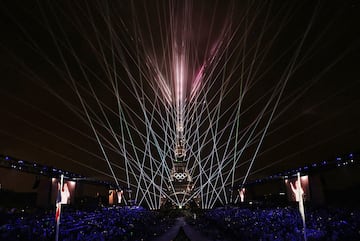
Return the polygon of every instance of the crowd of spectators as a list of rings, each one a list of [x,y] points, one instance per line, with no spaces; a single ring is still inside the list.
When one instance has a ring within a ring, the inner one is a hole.
[[[257,207],[246,206],[242,207],[223,207],[210,210],[198,210],[196,215],[189,215],[186,222],[213,240],[241,241],[256,240],[296,241],[304,240],[303,223],[297,207]],[[139,207],[102,207],[95,210],[73,210],[65,206],[61,214],[60,235],[60,240],[123,240],[150,241],[157,238],[172,227],[176,219],[170,212],[152,211]],[[306,235],[308,241],[337,240],[360,240],[360,211],[356,209],[334,208],[314,208],[306,207]],[[54,240],[56,227],[54,210],[38,212],[30,210],[0,209],[0,240],[35,240],[39,241]]]
[[[299,211],[296,207],[258,208],[223,207],[206,211],[203,215],[199,216],[195,219],[189,220],[197,229],[205,234],[209,237],[216,237],[212,240],[221,240],[238,241],[257,240],[296,241],[304,240],[303,223]],[[360,210],[349,210],[342,208],[307,208],[306,213],[306,236],[308,241],[319,240],[360,240]]]
[[[61,215],[59,233],[59,240],[66,241],[74,240],[81,241],[98,240],[96,241],[107,240],[127,240],[129,241],[152,240],[164,232],[172,226],[171,220],[163,216],[158,212],[146,210],[145,208],[134,206],[136,207],[104,207],[94,210],[89,211],[79,210],[72,210],[69,208],[63,208]],[[0,240],[35,240],[40,241],[55,240],[55,234],[56,224],[54,211],[48,212],[32,212],[21,210],[2,210],[0,217]]]

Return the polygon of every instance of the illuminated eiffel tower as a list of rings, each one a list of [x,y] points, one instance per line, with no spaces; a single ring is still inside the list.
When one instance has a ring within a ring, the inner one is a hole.
[[[171,171],[170,181],[173,187],[170,194],[175,201],[179,208],[182,208],[183,204],[188,203],[193,188],[192,185],[192,178],[188,169],[188,162],[189,158],[186,158],[186,146],[184,120],[184,112],[186,96],[186,68],[186,64],[184,52],[184,48],[174,48],[180,50],[174,57],[175,62],[174,69],[174,91],[175,97],[174,102],[176,110],[176,117],[174,151],[174,158],[172,162],[173,164]]]
[[[182,203],[187,202],[191,194],[192,190],[192,178],[187,167],[186,151],[185,146],[184,130],[181,120],[177,126],[177,131],[175,151],[174,155],[175,159],[173,162],[173,166],[171,172],[171,181],[174,188],[172,195],[177,199],[178,199],[180,204],[178,208],[182,208]]]

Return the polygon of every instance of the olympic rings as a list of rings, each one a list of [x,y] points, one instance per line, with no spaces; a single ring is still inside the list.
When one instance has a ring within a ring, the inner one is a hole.
[[[177,180],[182,180],[186,178],[187,176],[187,174],[185,173],[175,173],[174,176]]]

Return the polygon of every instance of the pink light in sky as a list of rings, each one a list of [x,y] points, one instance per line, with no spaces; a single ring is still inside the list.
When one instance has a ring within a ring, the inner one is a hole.
[[[193,84],[192,82],[192,87],[190,97],[191,102],[196,95],[199,90],[203,76],[204,71],[205,67],[205,65],[203,64],[195,77]]]
[[[168,84],[157,63],[158,62],[154,60],[147,56],[147,66],[154,71],[155,75],[154,76],[156,82],[165,100],[168,104],[171,104],[172,100],[172,94]]]
[[[185,73],[185,67],[186,65],[185,60],[185,56],[183,52],[178,53],[174,50],[174,57],[173,55],[174,63],[174,75],[175,73],[174,80],[176,105],[177,117],[177,126],[183,126],[183,109],[185,96],[184,96],[186,85],[185,80],[185,76],[187,76]]]
[[[190,101],[194,101],[193,100],[197,95],[200,89],[201,85],[203,81],[204,73],[207,66],[213,62],[216,57],[217,55],[218,57],[220,47],[223,41],[224,40],[220,37],[212,46],[210,50],[210,54],[209,54],[207,59],[203,62],[199,70],[195,76],[194,81],[193,81],[191,86]],[[225,27],[223,30],[224,33],[225,29]]]

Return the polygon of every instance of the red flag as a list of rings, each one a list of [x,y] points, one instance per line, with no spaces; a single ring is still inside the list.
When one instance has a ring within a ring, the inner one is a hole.
[[[58,188],[56,203],[56,208],[55,221],[58,222],[59,220],[60,215],[61,211],[61,183],[60,185],[59,183]]]
[[[61,179],[59,184],[58,185],[58,190],[56,200],[56,208],[55,217],[55,221],[58,222],[60,218],[61,208],[61,192],[62,194],[61,190],[63,187],[63,178],[61,175]]]
[[[58,186],[58,190],[56,202],[56,211],[55,215],[56,227],[56,236],[55,240],[58,241],[59,233],[60,216],[61,212],[61,198],[62,200],[61,196],[63,185],[63,175],[61,175],[60,184]]]

